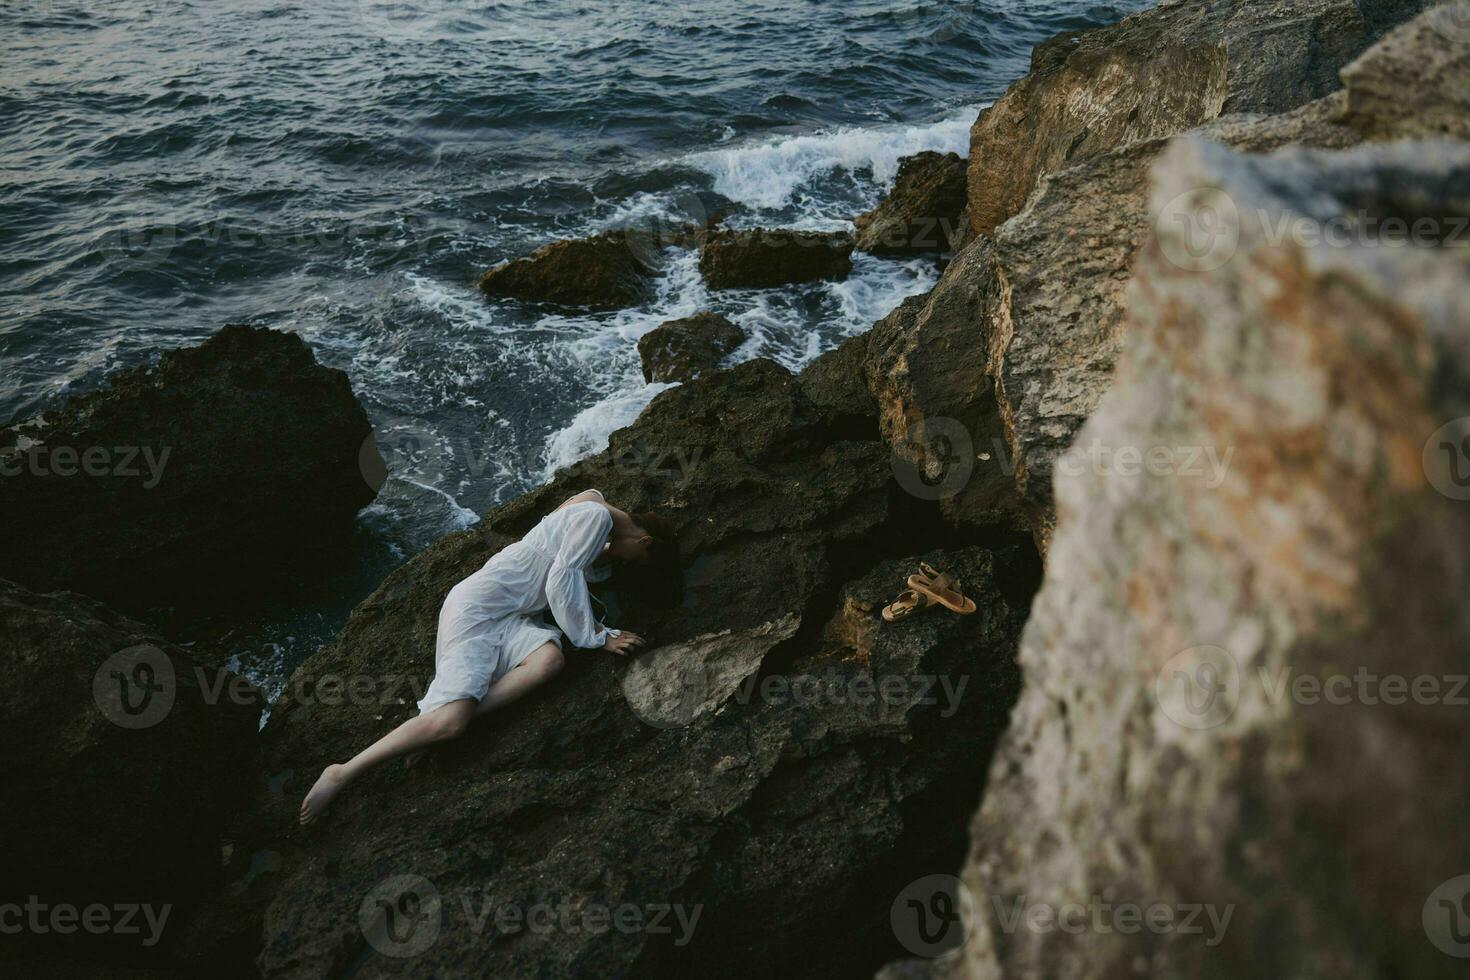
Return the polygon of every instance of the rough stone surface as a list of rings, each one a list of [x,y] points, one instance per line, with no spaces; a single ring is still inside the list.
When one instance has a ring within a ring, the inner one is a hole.
[[[356,962],[359,976],[386,975],[398,964],[369,946],[357,921],[361,903],[390,874],[417,874],[433,883],[444,913],[436,942],[411,961],[419,972],[623,976],[746,976],[753,970],[835,977],[865,972],[903,952],[886,923],[894,896],[915,876],[954,867],[963,855],[964,826],[979,797],[973,776],[993,744],[1017,688],[1012,652],[1036,576],[1036,560],[1024,538],[982,548],[897,487],[871,417],[865,439],[845,439],[843,416],[814,404],[799,380],[772,362],[756,361],[662,392],[632,427],[614,433],[609,449],[491,513],[480,528],[450,536],[413,559],[357,609],[338,640],[299,669],[265,729],[265,784],[235,830],[242,857],[231,873],[246,876],[249,855],[275,855],[276,867],[222,902],[211,919],[263,940],[258,965],[269,978],[332,976]],[[299,798],[323,764],[349,755],[406,717],[430,672],[438,607],[452,586],[568,495],[596,485],[623,508],[655,508],[677,525],[685,575],[678,589],[656,591],[635,575],[616,575],[604,597],[620,623],[653,638],[646,663],[576,650],[555,682],[404,773],[398,766],[375,772],[339,800],[320,827],[303,833],[293,826]],[[472,933],[461,912],[465,894],[494,905],[672,903],[701,911],[692,943],[640,932],[523,934]],[[962,576],[981,611],[970,618],[935,613],[895,628],[878,628],[878,613],[921,557]],[[877,704],[794,692],[793,679],[831,677],[843,684],[933,675],[963,689],[951,705],[940,686]],[[321,695],[327,677],[371,677],[371,695],[346,704]],[[696,708],[686,719],[663,712],[682,683]],[[678,449],[696,461],[685,475],[650,462]],[[646,699],[648,674],[658,674],[659,697]]]
[[[1439,137],[1470,139],[1470,45],[1470,1],[1458,0],[1435,8],[1388,35],[1380,44],[1342,71],[1348,102],[1346,111],[1355,127],[1376,138]]]
[[[665,322],[642,336],[638,344],[645,380],[649,382],[680,382],[692,380],[718,368],[723,360],[744,341],[744,335],[738,326],[722,315],[713,313],[700,313],[690,317]]]
[[[1155,233],[1146,205],[1149,166],[1168,143],[1164,138],[1131,142],[1041,177],[1026,207],[988,236],[983,236],[959,254],[928,297],[912,299],[875,328],[868,348],[884,434],[898,447],[910,446],[915,465],[935,471],[934,454],[922,449],[945,419],[959,420],[977,453],[992,454],[942,479],[946,512],[958,521],[993,521],[1000,505],[1019,507],[1045,552],[1054,522],[1052,469],[1109,386],[1117,357],[1124,344],[1124,296],[1134,255]],[[1388,98],[1404,108],[1396,118],[1373,121],[1349,111],[1352,88],[1279,115],[1231,114],[1198,129],[1201,136],[1245,150],[1265,152],[1292,145],[1345,149],[1366,140],[1411,136],[1423,128],[1413,108],[1427,101],[1432,108],[1457,95],[1423,90],[1424,78],[1412,73],[1385,72],[1397,87]],[[1416,60],[1397,33],[1364,54],[1361,64]],[[1420,62],[1453,61],[1434,38]],[[1443,14],[1435,10],[1403,30],[1409,39],[1423,36],[1419,28]],[[1460,58],[1468,56],[1470,38],[1460,38]],[[1181,215],[1171,208],[1161,220],[1177,221]]]
[[[876,208],[854,219],[857,230],[856,248],[876,255],[899,256],[948,251],[955,247],[962,232],[961,214],[966,206],[967,162],[956,154],[926,151],[900,159],[893,187]]]
[[[68,588],[128,607],[211,605],[255,594],[321,567],[345,552],[357,511],[375,498],[359,460],[364,448],[375,459],[369,423],[343,372],[320,367],[300,337],[271,330],[231,325],[198,347],[165,353],[156,366],[118,373],[98,392],[74,398],[58,411],[0,432],[0,509],[11,523],[6,546],[0,548],[0,575],[41,591]]]
[[[133,903],[170,907],[157,934],[139,915],[136,934],[7,930],[5,954],[39,956],[47,966],[25,976],[59,975],[63,965],[55,956],[73,957],[101,976],[92,956],[157,965],[168,961],[189,910],[218,881],[223,831],[231,808],[241,803],[262,699],[256,689],[89,599],[70,593],[39,595],[0,579],[0,661],[7,681],[0,690],[0,715],[5,719],[6,751],[0,758],[6,801],[0,812],[0,863],[5,869],[0,901],[25,903],[31,895],[51,906]],[[150,694],[137,684],[142,679],[157,688]]]
[[[978,117],[971,134],[969,200],[971,230],[987,235],[1022,209],[1043,175],[1128,143],[1180,134],[1226,113],[1280,113],[1325,96],[1339,87],[1337,72],[1386,29],[1428,6],[1427,0],[1390,0],[1366,5],[1352,0],[1180,0],[1137,13],[1112,26],[1060,35],[1035,49],[1030,73]]]
[[[1230,200],[1238,213],[1221,248],[1193,267],[1180,263],[1192,225],[1166,223],[1139,259],[1129,301],[1129,341],[1116,381],[1078,438],[1117,447],[1212,447],[1231,461],[1219,485],[1181,472],[1080,470],[1057,478],[1060,520],[1021,655],[1026,685],[975,823],[965,878],[973,894],[965,966],[968,977],[1260,976],[1457,977],[1463,968],[1433,945],[1420,918],[1437,887],[1470,867],[1462,811],[1470,786],[1461,758],[1467,716],[1442,697],[1395,702],[1387,685],[1361,694],[1356,675],[1447,678],[1470,672],[1470,621],[1462,597],[1470,523],[1449,453],[1464,449],[1435,431],[1470,414],[1470,253],[1370,241],[1344,247],[1274,239],[1284,217],[1320,226],[1364,209],[1379,216],[1470,212],[1470,147],[1423,143],[1249,159],[1200,140],[1175,144],[1154,169],[1153,211],[1159,215],[1183,194],[1211,188],[1198,210]],[[999,915],[1021,898],[1027,905],[1197,903],[1233,913],[1221,943],[1177,930],[1006,930]],[[1301,679],[1325,685],[1316,697],[1295,695]]]
[[[817,280],[845,278],[851,270],[852,236],[842,232],[804,232],[785,229],[762,229],[738,230],[716,229],[707,234],[701,251],[700,269],[708,285],[716,289],[751,287],[760,288]]]
[[[481,290],[489,296],[509,296],[531,301],[605,309],[623,308],[647,301],[653,295],[649,278],[653,272],[651,243],[630,232],[609,232],[588,238],[556,241],[540,247],[528,255],[502,264],[485,272],[479,283]]]

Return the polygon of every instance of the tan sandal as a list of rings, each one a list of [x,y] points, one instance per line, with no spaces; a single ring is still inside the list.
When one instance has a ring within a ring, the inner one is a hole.
[[[931,601],[929,597],[918,591],[910,589],[903,592],[890,604],[882,610],[882,618],[889,623],[896,623],[904,620],[930,605]]]
[[[939,604],[952,611],[962,615],[972,615],[977,609],[975,602],[961,593],[962,583],[948,575],[939,572],[931,566],[921,561],[918,574],[909,576],[907,583],[911,589],[927,597],[930,602]]]

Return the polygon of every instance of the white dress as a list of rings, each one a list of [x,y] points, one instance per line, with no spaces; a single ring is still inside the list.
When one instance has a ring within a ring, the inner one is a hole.
[[[434,678],[419,705],[421,715],[455,700],[481,700],[492,685],[547,641],[561,646],[561,632],[544,625],[538,615],[549,608],[557,624],[577,648],[600,648],[609,636],[620,635],[601,626],[594,617],[587,585],[586,570],[600,555],[612,529],[612,515],[601,502],[587,501],[560,508],[541,521],[521,539],[497,553],[483,566],[452,589],[444,602],[438,622]]]

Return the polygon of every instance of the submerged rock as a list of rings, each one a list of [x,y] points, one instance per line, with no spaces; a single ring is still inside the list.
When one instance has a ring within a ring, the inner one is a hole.
[[[0,812],[0,861],[5,869],[5,901],[41,902],[41,928],[6,929],[7,959],[26,953],[47,964],[32,975],[56,975],[58,958],[146,964],[171,961],[191,908],[220,881],[221,847],[228,816],[244,800],[262,696],[242,679],[198,661],[195,656],[91,600],[72,594],[39,595],[0,579],[0,661],[7,681],[0,690],[0,713],[6,722],[6,751],[0,759],[7,800]],[[110,920],[119,905],[147,906],[147,913],[134,911],[130,929],[84,929],[74,914],[72,931],[45,927],[54,909],[104,907]]]
[[[963,232],[962,213],[966,208],[967,162],[956,154],[926,151],[900,159],[893,187],[876,208],[854,219],[857,230],[856,248],[876,255],[899,256],[948,251],[959,246]]]
[[[718,368],[723,360],[744,342],[744,335],[738,326],[720,314],[705,312],[689,317],[665,322],[642,336],[637,343],[646,382],[681,382],[693,380]]]
[[[411,952],[417,971],[618,976],[745,976],[753,970],[835,977],[864,972],[902,951],[887,924],[893,900],[910,879],[959,861],[977,761],[986,758],[1016,691],[1012,654],[1037,567],[1027,544],[972,547],[893,483],[887,448],[871,436],[855,440],[783,367],[759,360],[662,392],[634,425],[614,434],[609,449],[489,514],[480,528],[448,537],[410,561],[355,611],[338,641],[301,666],[265,730],[266,770],[280,775],[277,792],[263,792],[240,829],[250,848],[284,855],[282,866],[262,880],[261,905],[223,906],[246,934],[259,930],[263,977],[330,975],[362,956],[371,965]],[[675,588],[619,572],[605,597],[620,623],[652,637],[653,650],[635,660],[571,650],[562,676],[408,772],[389,765],[343,795],[319,827],[303,834],[294,827],[299,798],[322,765],[356,751],[406,717],[431,670],[439,604],[452,586],[567,496],[590,485],[627,509],[654,508],[678,526],[685,574]],[[962,577],[981,610],[971,618],[935,613],[898,627],[879,627],[878,609],[903,583],[919,554]],[[361,925],[358,912],[379,897],[391,904],[410,885],[442,911],[431,945],[416,950]],[[645,918],[627,928],[530,930],[495,917],[546,903],[581,910],[632,908]],[[690,927],[649,932],[646,916],[660,906],[677,908]],[[358,699],[318,697],[328,679],[366,678]],[[463,912],[491,909],[479,932]]]
[[[763,288],[822,279],[843,279],[851,272],[852,236],[843,232],[808,232],[785,229],[765,229],[737,230],[715,229],[706,236],[701,252],[700,269],[708,285],[716,289],[751,287]]]
[[[1182,208],[1140,255],[1129,297],[1128,343],[1114,384],[1075,441],[1079,463],[1096,447],[1144,452],[1148,467],[1079,465],[1056,470],[1059,518],[1045,582],[1022,645],[1025,690],[990,776],[964,876],[973,896],[962,976],[1115,977],[1138,967],[1160,976],[1458,976],[1464,948],[1443,912],[1463,898],[1470,852],[1461,819],[1470,784],[1461,756],[1468,723],[1450,689],[1470,671],[1470,621],[1463,602],[1464,556],[1470,549],[1463,439],[1470,410],[1470,258],[1467,249],[1396,242],[1385,229],[1392,218],[1461,222],[1470,209],[1470,145],[1424,143],[1249,159],[1200,140],[1183,140],[1154,167],[1153,215]],[[1091,928],[1037,931],[1005,922],[1017,904],[1050,909],[1163,905],[1176,928]],[[1228,464],[1219,479],[1184,466],[1186,453],[1211,449]],[[1223,212],[1222,238],[1208,251],[1192,236]],[[1346,240],[1279,233],[1281,229],[1355,229]],[[1197,911],[1198,929],[1177,928],[1189,908]]]
[[[321,367],[299,336],[261,328],[230,325],[200,346],[164,353],[156,366],[121,372],[101,391],[73,398],[60,410],[0,432],[0,509],[25,537],[0,550],[0,575],[40,591],[72,589],[130,608],[227,605],[312,574],[345,554],[357,511],[375,498],[359,463],[365,442],[371,454],[371,429],[344,372]]]
[[[976,119],[970,138],[969,218],[973,232],[987,235],[1023,208],[1043,175],[1131,142],[1177,135],[1227,113],[1280,113],[1325,96],[1339,87],[1337,72],[1386,30],[1432,4],[1433,0],[1384,0],[1369,5],[1353,0],[1182,0],[1143,11],[1108,27],[1061,35],[1035,48],[1030,72]]]
[[[616,309],[647,302],[652,296],[650,277],[655,270],[651,262],[655,244],[631,232],[610,232],[589,238],[556,241],[540,247],[526,256],[509,261],[487,271],[480,279],[479,288],[489,296],[509,296],[531,301],[606,309]]]

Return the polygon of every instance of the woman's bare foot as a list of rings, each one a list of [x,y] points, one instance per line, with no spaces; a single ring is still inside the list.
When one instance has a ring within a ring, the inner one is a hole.
[[[346,784],[342,775],[345,766],[333,763],[325,768],[302,802],[299,818],[301,825],[308,825],[320,817],[335,796]]]

